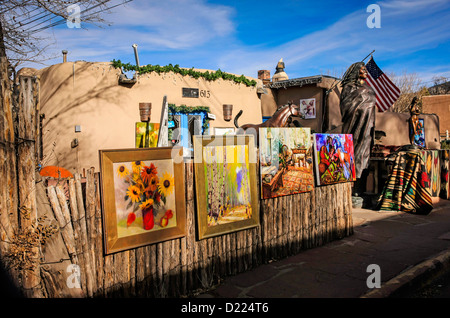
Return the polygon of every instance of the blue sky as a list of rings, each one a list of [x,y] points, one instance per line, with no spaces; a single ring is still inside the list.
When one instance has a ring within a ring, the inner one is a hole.
[[[140,64],[178,64],[182,67],[192,67],[222,71],[256,77],[258,70],[267,69],[273,75],[278,59],[283,58],[288,76],[292,78],[322,74],[339,76],[353,63],[361,60],[374,49],[374,59],[385,73],[416,73],[427,86],[434,75],[450,78],[450,0],[444,0],[323,1],[291,0],[267,1],[233,0],[179,0],[153,1],[135,0],[115,9],[104,17],[111,25],[97,26],[82,24],[82,29],[70,29],[64,24],[42,34],[54,39],[48,50],[48,54],[57,54],[58,58],[46,61],[46,65],[62,62],[61,49],[69,50],[68,61],[80,60],[102,62],[118,59],[135,64],[132,44],[138,44]],[[381,11],[381,28],[369,28],[366,22],[371,13],[366,11],[369,4],[379,4]],[[42,69],[42,65],[25,65]]]

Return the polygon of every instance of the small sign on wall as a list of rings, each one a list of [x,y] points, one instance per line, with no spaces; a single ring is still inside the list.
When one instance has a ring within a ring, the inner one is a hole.
[[[316,102],[315,98],[310,98],[312,99],[300,99],[300,114],[301,112],[303,118],[306,119],[312,119],[316,118]]]
[[[197,88],[182,88],[182,97],[191,98],[198,98],[199,96],[199,89]]]

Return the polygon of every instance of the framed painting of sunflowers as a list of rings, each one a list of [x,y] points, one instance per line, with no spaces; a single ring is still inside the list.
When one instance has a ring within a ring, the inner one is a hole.
[[[182,147],[161,147],[161,148],[105,150],[99,150],[100,162],[104,236],[105,253],[108,254],[128,249],[185,236],[186,211],[185,204],[184,164],[182,160],[175,160],[174,156],[182,156]]]
[[[228,136],[220,136],[194,136],[194,164],[197,204],[197,215],[198,237],[200,239],[211,237],[259,226],[259,200],[257,184],[257,174],[256,152],[252,135]]]

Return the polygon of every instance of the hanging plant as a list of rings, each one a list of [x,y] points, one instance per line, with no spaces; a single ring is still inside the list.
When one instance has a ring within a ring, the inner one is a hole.
[[[225,80],[229,80],[239,84],[241,83],[251,87],[256,86],[257,82],[255,80],[251,80],[247,79],[244,75],[238,76],[231,74],[223,72],[220,69],[216,71],[204,71],[206,72],[195,71],[193,67],[190,69],[185,68],[181,68],[178,64],[174,65],[170,64],[165,66],[155,65],[147,65],[139,67],[135,65],[128,63],[123,63],[119,60],[113,59],[111,62],[113,67],[122,69],[124,72],[133,71],[143,74],[154,72],[158,73],[158,74],[171,72],[183,75],[184,76],[188,75],[193,77],[197,79],[201,77],[209,81],[214,81],[221,78]]]

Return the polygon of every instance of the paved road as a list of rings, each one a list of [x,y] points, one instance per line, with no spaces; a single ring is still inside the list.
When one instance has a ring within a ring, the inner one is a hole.
[[[435,256],[444,255],[446,260],[450,250],[450,200],[443,200],[436,204],[430,215],[418,215],[401,212],[353,209],[354,234],[349,237],[329,243],[321,247],[306,250],[285,259],[262,265],[251,271],[228,277],[216,288],[199,295],[200,298],[329,298],[390,297],[397,290],[428,269],[434,267]],[[381,272],[381,288],[369,288],[367,281],[369,274],[367,270],[370,264],[378,265]],[[366,293],[374,291],[370,296]]]

